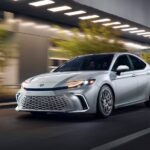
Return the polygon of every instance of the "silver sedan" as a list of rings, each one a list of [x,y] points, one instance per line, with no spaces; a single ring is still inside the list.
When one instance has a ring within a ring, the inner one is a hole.
[[[139,57],[129,53],[109,53],[107,54],[95,54],[77,57],[71,60],[54,70],[53,72],[36,76],[28,79],[23,83],[21,88],[16,95],[17,102],[18,106],[16,108],[17,111],[25,111],[33,113],[31,114],[48,113],[97,113],[99,116],[106,117],[110,116],[113,110],[113,109],[145,102],[146,106],[150,106],[150,66]]]

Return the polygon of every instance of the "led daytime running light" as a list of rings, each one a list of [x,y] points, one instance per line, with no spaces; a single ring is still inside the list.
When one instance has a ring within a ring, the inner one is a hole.
[[[95,81],[95,79],[92,79],[88,80],[84,80],[86,81],[81,80],[75,81],[71,81],[67,82],[68,89],[69,88],[73,88],[84,85],[92,85]]]

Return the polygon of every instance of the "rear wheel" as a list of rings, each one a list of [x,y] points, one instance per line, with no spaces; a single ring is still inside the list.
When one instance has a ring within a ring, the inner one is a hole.
[[[97,114],[102,117],[105,118],[111,115],[111,114],[113,110],[114,102],[114,98],[113,93],[111,89],[108,85],[104,85],[104,87],[103,85],[99,93],[97,105]]]

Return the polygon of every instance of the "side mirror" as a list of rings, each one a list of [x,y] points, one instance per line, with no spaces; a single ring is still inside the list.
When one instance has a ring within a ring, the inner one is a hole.
[[[121,65],[117,67],[117,75],[119,75],[123,72],[129,71],[129,67],[125,65]]]

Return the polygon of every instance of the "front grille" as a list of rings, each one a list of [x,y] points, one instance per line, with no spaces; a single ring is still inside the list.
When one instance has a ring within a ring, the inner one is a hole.
[[[49,110],[54,111],[66,111],[72,108],[70,106],[69,99],[65,96],[25,96],[19,103],[20,106],[21,104],[22,109],[31,110],[40,110],[44,111],[48,110],[49,112]]]

